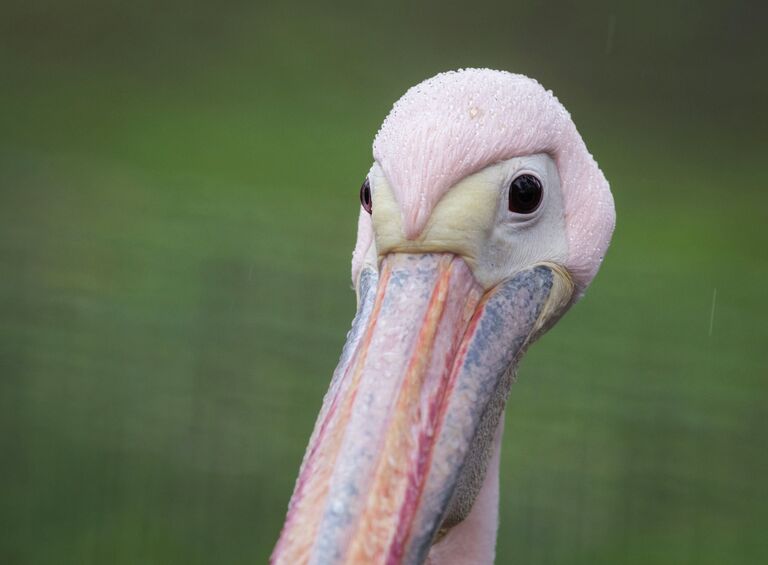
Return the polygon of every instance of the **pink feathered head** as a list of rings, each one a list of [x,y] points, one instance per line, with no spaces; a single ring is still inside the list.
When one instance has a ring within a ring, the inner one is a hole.
[[[552,93],[546,90],[536,81],[521,75],[486,69],[465,69],[460,71],[441,73],[409,89],[395,105],[384,121],[373,143],[373,156],[382,168],[401,207],[406,238],[416,238],[423,229],[435,205],[451,187],[463,178],[497,162],[519,156],[545,152],[554,158],[558,168],[564,198],[568,253],[565,266],[573,276],[580,294],[597,272],[609,243],[615,222],[614,204],[607,181],[586,147],[567,111]],[[359,271],[363,257],[373,237],[370,216],[362,211],[359,224],[358,240],[353,259],[353,275]]]

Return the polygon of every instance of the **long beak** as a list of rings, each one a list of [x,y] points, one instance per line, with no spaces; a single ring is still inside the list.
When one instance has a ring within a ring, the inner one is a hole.
[[[270,561],[275,564],[374,564],[422,563],[446,518],[461,475],[474,442],[484,441],[481,423],[500,396],[502,408],[518,356],[537,334],[554,320],[572,295],[569,277],[553,265],[538,265],[522,272],[484,293],[466,262],[452,254],[392,254],[381,260],[380,275],[369,269],[361,274],[358,311],[308,445],[284,526]]]

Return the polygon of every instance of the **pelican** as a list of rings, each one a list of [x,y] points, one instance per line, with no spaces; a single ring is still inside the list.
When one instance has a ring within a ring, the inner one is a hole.
[[[585,145],[568,113],[551,92],[526,76],[486,69],[466,69],[439,74],[409,89],[393,107],[373,141],[373,163],[360,190],[361,206],[351,272],[359,306],[307,447],[280,537],[270,559],[274,565],[377,564],[486,564],[494,561],[498,519],[499,459],[505,404],[522,353],[581,297],[595,275],[607,250],[615,223],[614,203],[607,181]]]

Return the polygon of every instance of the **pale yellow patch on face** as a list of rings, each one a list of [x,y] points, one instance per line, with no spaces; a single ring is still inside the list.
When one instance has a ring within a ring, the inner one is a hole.
[[[477,267],[477,258],[483,255],[483,248],[496,215],[499,197],[498,180],[491,175],[479,173],[464,179],[450,190],[436,205],[424,230],[416,239],[407,239],[403,233],[401,210],[384,175],[376,175],[376,200],[373,215],[373,223],[377,250],[380,257],[393,252],[423,253],[432,252],[452,252],[464,258],[472,268]]]

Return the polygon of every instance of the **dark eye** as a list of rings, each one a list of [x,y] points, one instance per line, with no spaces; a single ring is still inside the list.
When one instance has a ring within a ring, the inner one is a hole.
[[[530,174],[522,174],[514,179],[509,186],[509,211],[520,214],[529,214],[535,211],[539,206],[542,200],[543,194],[543,190],[541,182],[538,178]]]
[[[370,214],[372,213],[372,199],[369,179],[366,178],[360,189],[360,200],[363,208]]]

